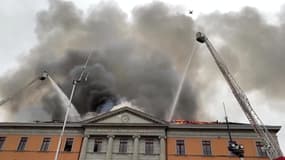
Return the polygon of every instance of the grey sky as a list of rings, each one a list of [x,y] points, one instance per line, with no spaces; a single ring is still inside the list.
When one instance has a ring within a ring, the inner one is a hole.
[[[34,33],[35,23],[35,16],[38,11],[47,8],[48,3],[44,0],[26,0],[22,1],[16,0],[4,0],[0,6],[0,17],[1,21],[0,30],[0,53],[1,57],[0,62],[0,73],[7,71],[13,67],[15,67],[17,62],[16,62],[19,57],[28,52],[31,47],[36,44],[36,38]]]

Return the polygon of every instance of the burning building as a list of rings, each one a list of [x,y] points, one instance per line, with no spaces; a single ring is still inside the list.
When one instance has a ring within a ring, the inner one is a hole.
[[[184,84],[174,117],[189,119],[189,121],[179,120],[174,123],[165,122],[168,112],[180,79],[181,65],[184,63],[185,55],[191,50],[194,42],[194,23],[192,19],[182,14],[176,14],[160,1],[132,10],[133,21],[130,23],[126,14],[114,4],[102,3],[83,16],[82,12],[69,2],[52,0],[49,9],[41,12],[37,15],[36,33],[38,38],[38,43],[22,61],[18,70],[5,77],[5,81],[0,81],[0,91],[2,96],[10,97],[29,80],[43,70],[48,70],[55,83],[52,88],[48,81],[38,83],[24,92],[30,94],[17,94],[4,108],[14,114],[24,110],[29,114],[22,116],[26,120],[41,120],[34,123],[0,123],[0,156],[7,159],[21,159],[35,157],[43,159],[52,159],[64,116],[66,103],[68,99],[65,95],[70,95],[72,87],[72,80],[79,76],[86,57],[92,53],[88,68],[87,68],[88,80],[79,84],[73,98],[74,110],[82,116],[89,112],[89,119],[75,122],[68,122],[60,155],[62,159],[91,159],[95,157],[99,159],[189,159],[189,158],[204,159],[204,158],[222,159],[235,158],[226,151],[227,133],[225,124],[212,122],[210,123],[194,121],[203,114],[198,87],[207,88],[209,79],[216,79],[207,75],[212,75],[211,70],[206,72],[198,60],[194,76],[186,78],[189,83]],[[248,124],[232,124],[233,136],[240,143],[245,145],[245,156],[247,159],[265,159],[266,155],[262,149],[263,145]],[[112,107],[119,104],[125,99],[140,107],[141,112],[130,108],[123,108],[110,111]],[[245,19],[243,14],[248,13],[259,20],[258,15],[250,9],[246,9],[240,13],[242,16],[229,16],[229,18]],[[266,126],[275,139],[280,126]],[[261,74],[261,79],[265,80],[257,86],[270,86],[260,84],[269,82],[268,77],[274,77]],[[220,17],[219,20],[226,23],[228,19],[223,19],[220,13],[213,16]],[[40,114],[31,115],[36,108],[41,110]],[[262,63],[255,66],[257,71],[265,65]],[[247,88],[255,88],[246,80]],[[48,121],[44,122],[42,118],[48,114]],[[241,41],[224,36],[235,42]],[[213,19],[210,16],[204,19]],[[244,44],[239,44],[242,49]],[[266,58],[271,61],[273,58]],[[146,113],[154,114],[151,116]],[[258,53],[264,53],[258,50]],[[266,68],[275,70],[275,68]]]
[[[208,122],[180,121],[167,122],[147,113],[126,106],[121,108],[95,116],[79,122],[68,122],[59,155],[60,160],[70,159],[71,160],[89,160],[93,159],[102,160],[164,160],[187,159],[195,159],[199,160],[206,159],[218,159],[223,160],[230,159],[239,159],[229,152],[227,146],[229,140],[227,127],[225,123],[217,122]],[[10,123],[6,122],[0,123],[0,158],[7,160],[34,160],[38,159],[47,160],[53,159],[55,155],[57,143],[62,123],[57,121],[51,121],[49,122],[19,123]],[[263,160],[268,158],[263,149],[263,144],[249,124],[235,123],[230,123],[231,130],[233,139],[244,146],[244,158],[250,160]],[[277,139],[276,135],[280,129],[280,126],[266,126],[272,135]]]

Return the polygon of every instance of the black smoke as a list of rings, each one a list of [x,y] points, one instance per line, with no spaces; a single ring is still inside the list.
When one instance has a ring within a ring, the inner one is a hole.
[[[283,83],[285,79],[283,72],[285,56],[284,52],[285,22],[285,11],[284,7],[280,9],[278,23],[269,23],[256,8],[246,7],[239,11],[224,13],[216,12],[205,15],[200,15],[195,21],[190,17],[170,6],[161,2],[154,2],[134,8],[130,16],[120,9],[115,2],[102,2],[92,8],[86,13],[76,8],[73,3],[64,1],[50,0],[50,5],[48,10],[38,13],[35,32],[38,38],[38,43],[19,63],[19,69],[0,78],[0,91],[4,98],[14,93],[42,71],[46,69],[63,90],[66,95],[70,94],[72,86],[72,80],[78,78],[88,54],[92,54],[87,70],[88,74],[88,80],[79,84],[74,97],[73,102],[77,109],[82,115],[89,111],[103,112],[111,106],[120,103],[121,99],[125,99],[142,108],[145,112],[153,114],[163,119],[167,117],[181,77],[182,70],[186,63],[186,59],[190,53],[195,39],[194,35],[197,29],[206,33],[218,51],[224,59],[238,82],[245,91],[257,91],[265,95],[270,99],[283,101],[285,87]],[[204,45],[194,57],[188,76],[185,82],[174,118],[197,119],[204,119],[198,115],[208,112],[204,106],[212,106],[207,102],[218,93],[213,86],[221,79],[221,75]],[[56,119],[61,119],[63,114],[57,95],[48,82],[42,82],[12,101],[8,107],[11,112],[15,112],[25,106],[36,103]]]
[[[180,80],[180,67],[186,63],[185,59],[192,47],[194,35],[192,19],[181,13],[175,13],[165,4],[157,2],[133,9],[132,21],[128,20],[127,14],[122,11],[117,5],[111,2],[103,2],[93,7],[86,16],[70,2],[58,1],[50,1],[49,9],[38,13],[36,31],[38,38],[38,43],[20,63],[19,69],[8,76],[2,77],[0,87],[2,95],[8,95],[14,92],[32,77],[37,76],[42,70],[47,70],[53,78],[63,90],[66,95],[70,94],[73,80],[78,78],[88,55],[92,53],[87,69],[88,79],[78,84],[74,97],[73,103],[81,115],[89,111],[103,112],[112,105],[119,104],[121,99],[125,99],[140,107],[146,112],[157,116],[163,119],[167,116]],[[40,95],[38,105],[43,107],[54,119],[62,119],[64,111],[61,107],[58,96],[48,82],[42,82],[42,88],[25,93],[24,98],[13,104],[13,112],[18,111],[26,100],[33,99],[31,95]],[[175,117],[191,119],[195,119],[198,108],[196,94],[190,83],[186,83],[184,87]]]

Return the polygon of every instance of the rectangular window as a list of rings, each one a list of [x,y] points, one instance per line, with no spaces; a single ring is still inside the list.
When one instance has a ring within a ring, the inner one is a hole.
[[[153,139],[146,139],[145,142],[145,154],[153,154],[154,150],[154,144]]]
[[[21,137],[19,144],[17,148],[17,151],[24,151],[28,138],[26,137]]]
[[[51,138],[44,138],[41,146],[40,151],[48,151],[49,146],[50,144]]]
[[[119,149],[119,153],[127,153],[127,149],[128,141],[127,139],[120,139]]]
[[[179,155],[185,155],[185,149],[184,140],[176,140],[176,154]]]
[[[0,137],[0,150],[4,149],[3,148],[6,137]]]
[[[64,149],[64,151],[69,152],[71,152],[73,143],[73,138],[67,138],[66,141]]]
[[[264,151],[264,146],[262,142],[256,142],[257,155],[262,157],[266,157],[267,155],[265,149]]]
[[[101,152],[102,150],[102,139],[95,139],[94,144],[93,152]]]
[[[211,142],[209,141],[202,141],[203,153],[204,155],[208,156],[212,155],[211,148]]]

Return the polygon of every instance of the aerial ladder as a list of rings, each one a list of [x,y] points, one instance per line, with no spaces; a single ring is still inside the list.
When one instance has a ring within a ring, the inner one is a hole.
[[[283,156],[282,152],[277,142],[277,141],[268,130],[257,114],[252,107],[246,95],[242,89],[240,87],[230,72],[228,68],[221,57],[220,57],[215,49],[209,40],[206,35],[200,32],[196,32],[196,40],[201,43],[205,43],[210,52],[214,59],[223,76],[230,87],[232,92],[250,123],[254,130],[257,134],[262,140],[264,144],[264,148],[270,160],[285,160]]]

